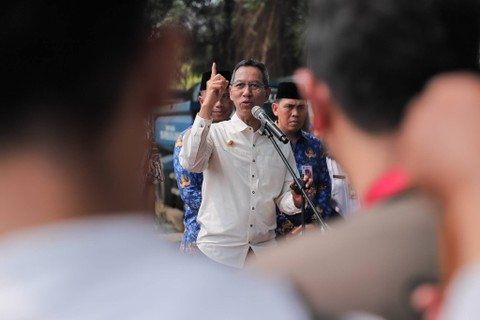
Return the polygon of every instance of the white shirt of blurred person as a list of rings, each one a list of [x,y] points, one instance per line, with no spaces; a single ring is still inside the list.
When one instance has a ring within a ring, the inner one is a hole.
[[[178,36],[164,31],[161,39],[148,43],[144,42],[146,2],[135,0],[98,2],[78,1],[65,5],[64,1],[50,1],[39,5],[37,1],[7,2],[0,12],[0,21],[15,16],[21,10],[31,13],[22,17],[22,23],[5,28],[0,35],[0,41],[7,45],[1,50],[10,59],[0,60],[2,75],[11,79],[0,94],[7,116],[1,118],[0,149],[0,319],[44,320],[69,319],[269,319],[308,319],[302,305],[284,286],[271,284],[265,280],[229,272],[204,260],[194,264],[155,234],[152,216],[138,212],[143,206],[138,168],[144,152],[144,117],[164,99],[172,76]],[[40,41],[48,46],[37,46]]]
[[[191,130],[185,134],[183,147],[180,156],[181,165],[187,170],[204,173],[203,198],[198,217],[198,221],[201,227],[197,240],[197,246],[204,254],[213,260],[231,267],[242,268],[250,248],[259,259],[262,252],[276,244],[275,239],[276,217],[276,204],[284,213],[293,214],[300,212],[301,197],[293,194],[289,187],[293,180],[280,157],[267,137],[259,134],[260,121],[254,118],[251,111],[254,106],[263,105],[270,93],[267,70],[263,63],[253,60],[243,60],[234,68],[230,90],[230,96],[236,108],[236,114],[228,121],[212,124],[211,116],[212,106],[227,87],[227,81],[220,75],[216,75],[215,63],[212,67],[212,78],[207,84],[207,96],[201,109],[195,120]],[[297,171],[293,153],[289,144],[280,144],[280,148],[296,172]],[[312,182],[310,178],[307,183],[308,188]]]

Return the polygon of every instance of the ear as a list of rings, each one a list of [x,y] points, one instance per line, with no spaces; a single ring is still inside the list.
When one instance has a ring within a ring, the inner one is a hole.
[[[274,102],[273,102],[271,106],[272,110],[272,111],[274,114],[274,115],[278,117],[278,104]]]
[[[202,95],[199,95],[198,97],[198,101],[200,104],[201,107],[203,104],[203,100],[204,102]]]
[[[265,89],[265,100],[264,102],[268,101],[269,98],[271,93],[271,88],[269,87]]]
[[[315,132],[323,136],[329,130],[331,113],[331,103],[332,103],[330,90],[326,84],[326,83],[317,80],[311,71],[307,69],[298,69],[295,74],[295,81],[299,90],[300,95],[305,99],[309,101],[312,107],[314,115],[313,123]]]

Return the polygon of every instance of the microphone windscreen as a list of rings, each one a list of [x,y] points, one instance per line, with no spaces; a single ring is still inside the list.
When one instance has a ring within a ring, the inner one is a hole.
[[[257,119],[259,119],[259,117],[261,113],[263,110],[262,108],[258,106],[254,106],[251,111],[253,116]]]

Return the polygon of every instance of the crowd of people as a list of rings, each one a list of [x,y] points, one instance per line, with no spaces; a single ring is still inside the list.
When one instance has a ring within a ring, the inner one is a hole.
[[[101,2],[29,1],[7,1],[0,12],[2,22],[0,72],[6,80],[0,98],[4,112],[0,129],[0,319],[351,319],[474,319],[480,315],[477,298],[480,293],[480,237],[477,231],[480,145],[480,77],[479,70],[480,10],[478,0],[310,0],[306,52],[306,67],[295,72],[295,82],[281,83],[272,109],[287,143],[265,136],[265,122],[252,114],[252,108],[263,105],[272,91],[266,64],[252,59],[241,60],[232,71],[217,71],[216,63],[203,75],[199,100],[201,107],[192,125],[178,139],[175,149],[175,172],[185,204],[185,232],[181,247],[183,254],[155,234],[151,215],[145,212],[145,182],[138,178],[144,152],[144,118],[167,97],[181,41],[174,29],[165,29],[155,41],[147,41],[146,1]],[[308,207],[273,142],[278,146],[315,208]],[[313,112],[313,131],[321,140],[302,129],[310,107]],[[336,212],[345,215],[360,203],[360,210],[346,219],[332,219]],[[329,229],[313,227],[319,219],[329,222]],[[342,194],[335,189],[339,181],[346,187]]]

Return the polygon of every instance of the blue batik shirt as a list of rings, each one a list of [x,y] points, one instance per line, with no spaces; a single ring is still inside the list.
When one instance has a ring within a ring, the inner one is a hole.
[[[203,180],[203,174],[190,172],[184,169],[179,162],[179,156],[183,143],[183,136],[189,128],[180,134],[175,145],[173,157],[174,170],[181,198],[185,204],[184,219],[185,231],[182,238],[180,249],[185,252],[191,252],[196,250],[196,241],[200,228],[199,224],[197,222],[197,217],[202,199],[201,189]]]
[[[331,193],[331,183],[328,169],[326,161],[326,152],[320,140],[309,133],[301,131],[296,142],[291,144],[298,170],[301,175],[312,175],[313,181],[312,187],[316,190],[315,194],[311,197],[312,202],[321,216],[327,221],[331,213],[330,201]],[[295,227],[301,225],[301,214],[291,215],[287,215],[280,213],[277,208],[277,228],[276,230],[278,235],[285,235]],[[305,211],[305,217],[306,223],[310,223],[316,220],[312,209],[309,206]]]

